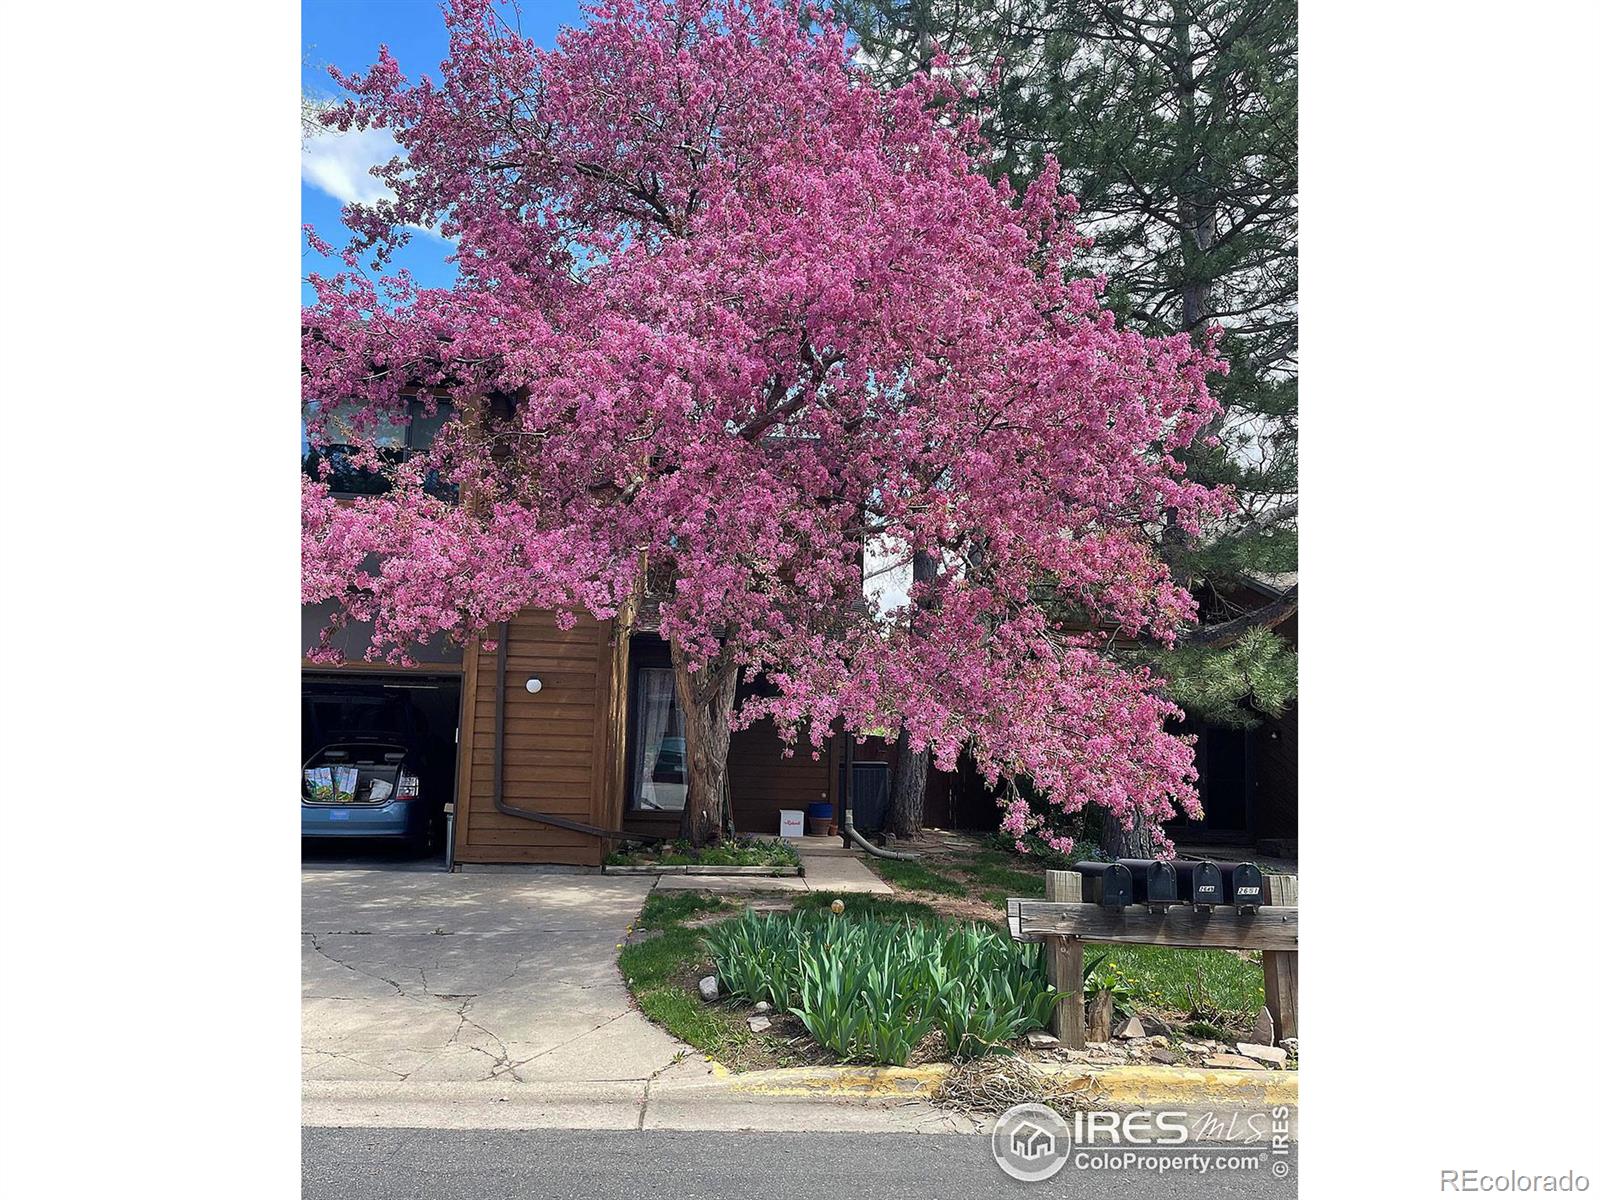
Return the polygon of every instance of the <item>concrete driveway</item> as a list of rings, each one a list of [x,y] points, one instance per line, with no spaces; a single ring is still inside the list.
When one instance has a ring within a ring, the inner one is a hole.
[[[593,875],[447,873],[312,866],[302,872],[303,1079],[424,1082],[492,1080],[518,1082],[645,1080],[688,1049],[633,1011],[615,964],[618,945],[654,881]]]

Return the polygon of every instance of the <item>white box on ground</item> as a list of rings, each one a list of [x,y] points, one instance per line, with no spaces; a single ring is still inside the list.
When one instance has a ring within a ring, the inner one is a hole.
[[[804,813],[800,810],[780,810],[780,836],[797,838],[805,836]]]

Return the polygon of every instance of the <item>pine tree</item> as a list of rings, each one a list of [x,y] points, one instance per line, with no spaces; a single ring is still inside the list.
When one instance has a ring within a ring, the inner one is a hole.
[[[1295,0],[839,0],[865,58],[886,82],[932,68],[941,52],[969,86],[993,154],[989,170],[1023,185],[1051,153],[1081,205],[1080,230],[1096,240],[1084,257],[1111,280],[1107,305],[1131,325],[1151,334],[1192,333],[1221,324],[1230,373],[1212,385],[1225,410],[1210,429],[1220,444],[1187,451],[1188,472],[1204,482],[1231,485],[1240,503],[1238,515],[1192,540],[1172,526],[1158,532],[1165,556],[1200,602],[1200,620],[1173,649],[1132,645],[1123,654],[1152,663],[1190,715],[1239,728],[1280,712],[1296,693],[1296,656],[1272,628],[1296,611],[1297,584],[1271,604],[1253,609],[1238,602],[1243,579],[1294,572],[1297,558],[1297,33]],[[1138,852],[1149,847],[1145,830],[1120,840],[1112,828],[1108,849]]]

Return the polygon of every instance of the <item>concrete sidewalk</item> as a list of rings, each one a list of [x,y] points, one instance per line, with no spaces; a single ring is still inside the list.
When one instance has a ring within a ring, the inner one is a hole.
[[[617,947],[651,887],[651,880],[595,876],[418,873],[377,869],[304,869],[302,874],[302,1076],[307,1081],[418,1083],[449,1081],[645,1081],[688,1049],[634,1010],[615,966]]]
[[[864,862],[864,852],[844,849],[838,837],[804,837],[788,839],[799,854],[805,875],[797,877],[663,875],[659,877],[658,887],[664,890],[691,890],[735,894],[758,892],[824,892],[893,894],[893,888],[876,875]]]

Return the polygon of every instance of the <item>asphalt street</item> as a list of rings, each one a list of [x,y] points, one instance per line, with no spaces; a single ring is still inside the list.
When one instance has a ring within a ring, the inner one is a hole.
[[[1269,1167],[1184,1174],[1079,1169],[1070,1164],[1049,1182],[1023,1184],[1006,1177],[992,1160],[986,1135],[574,1130],[442,1130],[306,1128],[303,1132],[303,1194],[311,1200],[605,1200],[671,1196],[675,1200],[721,1198],[776,1200],[870,1197],[874,1200],[968,1200],[981,1197],[1093,1196],[1097,1200],[1235,1197],[1288,1199],[1296,1194],[1292,1147],[1288,1178],[1276,1178]]]

